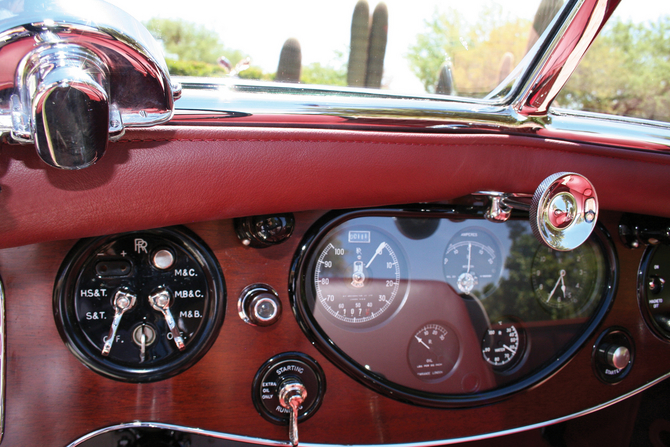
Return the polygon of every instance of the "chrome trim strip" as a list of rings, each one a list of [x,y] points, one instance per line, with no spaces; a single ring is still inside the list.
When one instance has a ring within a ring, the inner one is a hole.
[[[573,414],[543,422],[507,430],[479,435],[443,440],[428,441],[413,443],[387,444],[356,444],[356,447],[429,447],[484,440],[496,437],[510,435],[559,423],[587,415],[610,406],[648,389],[664,380],[670,376],[670,372],[632,391],[605,403]],[[83,436],[66,447],[76,447],[96,436],[117,430],[129,428],[152,428],[181,431],[187,433],[208,436],[213,438],[244,443],[277,447],[286,447],[291,445],[288,441],[280,441],[229,434],[170,424],[137,421],[130,423],[124,423],[99,429]],[[341,444],[299,443],[305,447],[346,447]]]
[[[440,133],[470,133],[477,132],[506,133],[612,146],[637,150],[670,152],[670,124],[626,117],[552,108],[548,116],[528,117],[516,113],[511,106],[497,105],[493,103],[432,95],[411,98],[406,96],[356,89],[337,90],[319,86],[297,85],[274,85],[262,83],[203,80],[195,84],[182,78],[184,89],[171,125],[296,127],[386,131],[410,131]]]
[[[368,89],[249,81],[231,78],[222,79],[180,78],[185,90],[170,125],[255,126],[292,127],[385,131],[413,131],[437,133],[458,133],[487,132],[523,135],[655,152],[670,152],[670,124],[609,115],[549,108],[554,96],[569,77],[619,0],[575,0],[565,4],[535,48],[529,52],[510,77],[485,99],[478,99],[426,94],[408,95]],[[502,103],[519,88],[512,104]]]
[[[542,53],[541,60],[534,65],[533,72],[517,96],[513,106],[514,110],[523,115],[546,115],[550,105],[567,82],[607,19],[614,6],[618,4],[620,0],[579,0],[578,4],[570,10],[568,17],[564,20],[549,47]]]

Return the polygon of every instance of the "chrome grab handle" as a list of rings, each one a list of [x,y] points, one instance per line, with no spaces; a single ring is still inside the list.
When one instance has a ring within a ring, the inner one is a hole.
[[[63,169],[80,169],[90,166],[102,157],[109,141],[121,138],[126,127],[144,127],[166,122],[172,117],[175,100],[181,96],[181,85],[171,82],[160,47],[146,29],[128,14],[104,1],[90,0],[85,8],[78,8],[75,2],[52,0],[43,8],[27,9],[17,16],[0,21],[0,52],[5,68],[0,74],[0,96],[11,97],[11,101],[0,103],[0,135],[9,134],[14,141],[24,144],[33,143],[43,161],[51,166]]]
[[[17,70],[17,93],[12,96],[12,136],[15,140],[26,143],[34,142],[39,155],[48,165],[65,168],[84,168],[94,163],[104,154],[110,134],[109,74],[108,68],[96,53],[77,44],[61,43],[44,43],[24,57]],[[114,134],[123,130],[118,122]]]

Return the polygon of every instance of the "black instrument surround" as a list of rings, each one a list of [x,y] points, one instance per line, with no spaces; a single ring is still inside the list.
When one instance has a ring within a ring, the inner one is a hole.
[[[294,260],[290,284],[290,296],[295,314],[304,332],[324,355],[355,379],[388,396],[426,406],[449,407],[475,405],[493,401],[537,383],[559,369],[584,343],[606,314],[617,285],[617,261],[612,242],[601,226],[584,245],[570,252],[557,252],[542,245],[534,236],[523,214],[501,224],[485,220],[481,209],[455,207],[446,209],[383,209],[333,213],[325,216],[311,228],[301,243]]]

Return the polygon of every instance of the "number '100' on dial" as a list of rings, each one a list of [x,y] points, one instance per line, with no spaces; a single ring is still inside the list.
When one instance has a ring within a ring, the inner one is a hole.
[[[318,247],[318,259],[314,268],[314,284],[318,302],[327,315],[339,323],[345,323],[361,327],[376,325],[387,319],[397,310],[405,296],[407,279],[405,261],[397,244],[391,236],[380,230],[367,227],[343,229],[327,239]]]

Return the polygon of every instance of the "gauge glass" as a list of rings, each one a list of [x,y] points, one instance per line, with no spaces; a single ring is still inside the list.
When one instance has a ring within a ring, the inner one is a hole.
[[[572,315],[576,316],[585,314],[595,304],[604,284],[604,266],[603,255],[594,241],[590,240],[573,250],[568,252],[555,251],[543,245],[538,248],[532,264],[531,278],[534,292],[537,299],[541,306],[550,313],[557,313],[563,316]]]
[[[500,245],[497,240],[492,234],[480,227],[470,227],[460,231],[449,242],[444,255],[443,267],[446,280],[458,293],[472,296],[482,299],[487,297],[496,290],[502,271],[502,259]]]
[[[410,368],[416,377],[424,381],[436,381],[446,376],[454,367],[458,359],[460,349],[458,339],[454,331],[447,325],[440,323],[428,323],[415,332],[408,345],[408,360]]]
[[[494,369],[499,371],[509,369],[518,363],[525,350],[526,338],[525,331],[519,322],[507,320],[499,320],[488,329],[482,341],[482,354],[485,360],[494,367]]]
[[[379,324],[393,314],[398,309],[404,297],[407,286],[406,264],[400,249],[391,236],[381,230],[369,227],[356,227],[341,231],[326,240],[321,246],[315,267],[313,279],[318,303],[326,314],[338,321],[363,327]]]

